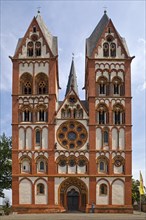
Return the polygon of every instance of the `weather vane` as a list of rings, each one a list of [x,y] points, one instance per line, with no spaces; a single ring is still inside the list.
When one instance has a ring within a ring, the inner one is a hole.
[[[72,60],[74,60],[74,53],[72,53]]]

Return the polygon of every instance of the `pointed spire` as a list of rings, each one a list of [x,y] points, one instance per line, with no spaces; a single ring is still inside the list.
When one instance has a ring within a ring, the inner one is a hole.
[[[87,56],[91,57],[94,49],[96,46],[96,45],[104,30],[104,29],[108,23],[110,19],[109,18],[107,15],[107,11],[105,10],[104,9],[104,13],[101,19],[93,31],[89,38],[86,39],[86,46],[87,52]]]
[[[74,54],[71,55],[73,55],[72,60],[70,72],[68,79],[67,87],[65,95],[65,97],[72,88],[74,89],[74,90],[77,94],[78,96],[78,91],[77,80],[75,68],[74,63]]]

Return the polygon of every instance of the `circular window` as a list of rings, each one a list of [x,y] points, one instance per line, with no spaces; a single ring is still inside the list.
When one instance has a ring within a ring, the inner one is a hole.
[[[59,163],[60,166],[63,167],[66,165],[66,161],[64,160],[60,160]]]
[[[115,160],[115,166],[119,167],[120,165],[121,167],[121,161],[119,160]]]
[[[71,104],[73,104],[77,102],[77,100],[75,96],[73,95],[71,95],[68,100],[70,103]]]
[[[75,167],[75,162],[72,158],[69,162],[69,166],[73,167],[74,165]]]
[[[85,166],[85,160],[79,160],[78,163],[79,166],[81,167]]]
[[[60,125],[60,126],[57,131],[57,139],[61,146],[67,149],[72,149],[81,148],[85,143],[87,139],[87,131],[83,124],[77,121],[67,121]]]
[[[71,131],[68,133],[68,139],[71,140],[75,140],[77,136],[75,132]]]

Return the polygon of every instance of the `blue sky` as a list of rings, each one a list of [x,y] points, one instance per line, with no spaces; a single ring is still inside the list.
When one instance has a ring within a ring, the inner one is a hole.
[[[122,37],[125,37],[131,56],[136,56],[132,63],[132,106],[133,142],[133,176],[135,179],[139,179],[139,170],[141,170],[145,180],[145,126],[146,122],[145,117],[145,102],[146,80],[145,76],[146,58],[146,31],[145,27],[146,15],[146,4],[145,0],[117,1],[67,1],[44,1],[28,0],[30,1],[1,0],[1,5],[0,9],[1,17],[0,41],[1,45],[0,52],[0,62],[1,60],[0,70],[0,133],[5,132],[7,136],[11,136],[11,93],[12,71],[12,65],[8,56],[13,56],[16,46],[18,38],[23,37],[33,17],[37,15],[37,7],[41,6],[41,15],[49,30],[53,35],[58,36],[59,56],[59,74],[61,90],[60,93],[61,100],[64,96],[73,52],[75,55],[75,62],[80,98],[84,99],[84,92],[82,88],[84,84],[85,58],[85,39],[90,36],[95,27],[103,15],[104,7],[107,6],[107,14],[112,20],[116,28]]]

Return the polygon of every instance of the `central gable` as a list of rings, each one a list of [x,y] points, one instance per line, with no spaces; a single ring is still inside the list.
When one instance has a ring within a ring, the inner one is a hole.
[[[65,98],[63,102],[61,103],[59,108],[56,114],[56,119],[87,119],[88,117],[87,110],[83,103],[80,100],[74,90],[72,89]]]

